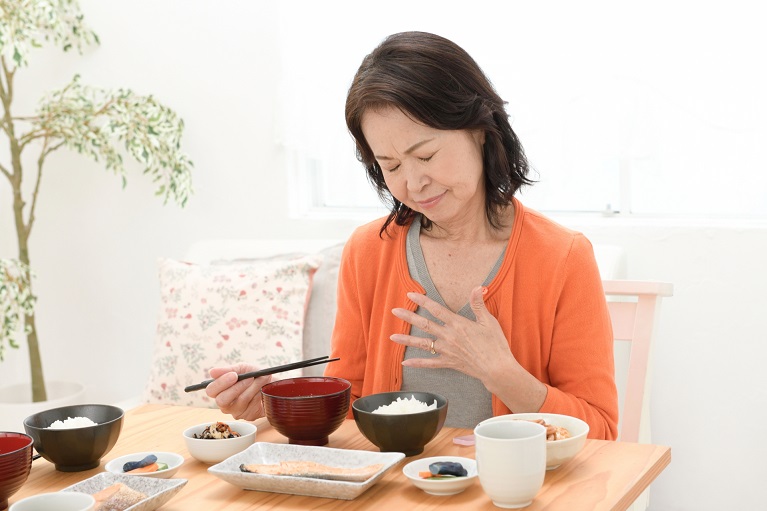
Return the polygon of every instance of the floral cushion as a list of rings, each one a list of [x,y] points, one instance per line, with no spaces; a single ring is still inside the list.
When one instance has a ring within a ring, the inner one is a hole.
[[[271,367],[301,360],[303,355],[302,345],[303,329],[313,276],[320,263],[321,256],[305,256],[291,258],[209,265],[198,265],[167,259],[159,259],[160,307],[150,376],[144,394],[145,402],[216,408],[215,402],[202,391],[185,393],[183,387],[209,379],[209,368],[245,362],[261,367]],[[278,377],[296,376],[300,374],[282,373]]]

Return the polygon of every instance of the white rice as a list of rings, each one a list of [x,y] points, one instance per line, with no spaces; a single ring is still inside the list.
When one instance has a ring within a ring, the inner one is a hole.
[[[420,401],[411,396],[412,397],[403,399],[404,398],[399,397],[389,405],[381,405],[371,413],[384,414],[389,414],[393,415],[417,413],[437,408],[437,403],[436,399],[431,405]]]
[[[59,420],[54,421],[47,429],[71,429],[76,428],[87,427],[97,425],[97,423],[86,417],[81,417],[69,418],[63,421]]]

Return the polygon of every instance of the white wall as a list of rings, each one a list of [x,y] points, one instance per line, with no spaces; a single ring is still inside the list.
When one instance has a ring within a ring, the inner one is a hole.
[[[80,57],[45,52],[31,59],[32,67],[19,73],[17,114],[33,107],[42,91],[65,83],[76,70],[86,84],[133,88],[136,92],[153,93],[183,116],[187,126],[183,145],[194,161],[195,194],[185,210],[162,205],[152,196],[153,188],[133,166],[126,189],[98,165],[63,151],[49,162],[30,249],[39,293],[38,323],[47,378],[85,381],[91,401],[113,402],[139,394],[146,379],[158,304],[155,262],[158,257],[181,257],[191,242],[200,238],[281,237],[344,238],[358,222],[353,220],[303,220],[288,218],[288,185],[274,133],[275,77],[280,68],[270,5],[261,2],[184,0],[81,0],[88,21],[102,39],[102,46]],[[762,266],[767,247],[767,227],[764,223],[641,221],[610,218],[592,220],[572,217],[559,220],[586,233],[595,243],[621,245],[627,249],[629,278],[673,281],[676,295],[665,301],[653,377],[653,426],[655,442],[672,446],[672,463],[653,485],[652,510],[758,509],[763,502],[756,494],[762,483],[757,430],[767,422],[767,392],[761,372],[767,351],[766,274]],[[6,183],[0,181],[0,256],[13,256],[16,248]],[[0,384],[26,379],[22,349],[0,366]]]
[[[658,337],[653,353],[652,398],[651,404],[653,443],[672,446],[672,462],[652,486],[651,509],[657,511],[736,509],[762,509],[764,499],[758,495],[762,479],[761,454],[765,451],[742,432],[750,424],[767,424],[767,387],[763,376],[764,358],[767,353],[767,299],[764,294],[767,284],[767,274],[764,270],[764,255],[767,250],[767,225],[744,222],[710,222],[634,221],[618,219],[583,220],[575,218],[561,218],[563,222],[580,229],[595,243],[623,246],[627,251],[628,278],[669,281],[674,284],[674,297],[664,299]]]

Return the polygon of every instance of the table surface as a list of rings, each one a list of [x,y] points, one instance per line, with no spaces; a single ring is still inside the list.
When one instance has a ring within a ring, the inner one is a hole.
[[[126,412],[122,432],[116,445],[102,460],[99,467],[84,472],[68,473],[56,471],[52,464],[41,458],[34,461],[30,477],[21,490],[10,499],[11,504],[25,497],[39,493],[56,491],[102,472],[106,462],[123,455],[143,451],[174,451],[184,456],[185,462],[173,478],[188,478],[187,485],[160,510],[165,511],[215,510],[220,511],[290,509],[357,510],[390,508],[427,510],[434,509],[497,509],[483,491],[478,481],[461,494],[444,497],[430,495],[415,487],[402,473],[402,467],[413,459],[438,455],[474,458],[474,447],[460,446],[453,443],[454,437],[471,434],[471,430],[444,428],[427,446],[421,455],[405,458],[386,473],[383,478],[352,501],[244,490],[221,480],[207,472],[208,465],[199,462],[189,455],[182,437],[182,431],[192,425],[217,420],[232,420],[218,410],[160,405],[144,405]],[[625,510],[671,462],[671,449],[664,446],[594,440],[587,440],[583,449],[574,459],[547,473],[543,487],[526,511],[543,510],[591,511],[600,510]],[[328,447],[376,451],[376,447],[362,436],[353,420],[346,420],[338,430],[330,436]],[[287,439],[272,428],[264,418],[256,421],[258,428],[256,441],[287,444]]]

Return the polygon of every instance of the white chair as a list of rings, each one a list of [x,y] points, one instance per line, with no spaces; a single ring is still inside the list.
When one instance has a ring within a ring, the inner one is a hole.
[[[651,442],[649,411],[651,360],[652,345],[657,328],[662,298],[673,296],[673,285],[665,282],[617,280],[603,280],[603,285],[609,308],[615,342],[616,383],[618,387],[619,405],[619,441],[646,443]],[[644,511],[649,504],[649,487],[631,506],[631,511]]]

